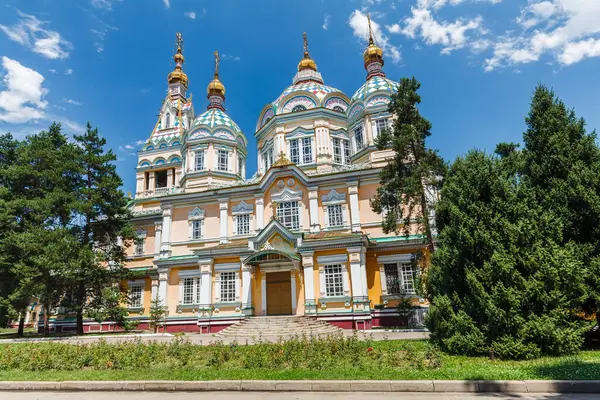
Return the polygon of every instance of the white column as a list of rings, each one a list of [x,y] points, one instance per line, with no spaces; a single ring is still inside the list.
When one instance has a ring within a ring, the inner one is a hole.
[[[314,290],[314,265],[313,254],[315,254],[311,252],[309,253],[302,253],[302,262],[304,273],[304,288],[305,298],[307,302],[314,301],[316,300]]]
[[[138,175],[136,179],[136,195],[143,193],[145,190],[145,184],[144,180],[145,178],[143,173]]]
[[[315,233],[320,232],[321,228],[319,222],[318,194],[318,187],[308,187],[309,193],[309,202],[310,224],[310,232]]]
[[[256,211],[256,230],[259,231],[263,229],[264,227],[264,197],[261,195],[255,197]]]
[[[352,297],[357,297],[362,296],[363,291],[361,275],[361,259],[360,255],[361,249],[359,248],[348,248],[351,274],[352,292]]]
[[[159,280],[152,279],[151,290],[151,301],[155,299],[158,294],[159,282]]]
[[[168,258],[171,252],[170,248],[172,213],[172,206],[163,206],[162,210],[163,214],[162,229],[162,235],[161,240],[162,240],[160,252],[160,258]]]
[[[212,259],[202,259],[198,261],[201,273],[200,305],[204,308],[209,307],[212,303]]]
[[[366,249],[367,248],[363,247],[360,254],[361,255],[360,262],[360,276],[362,287],[362,296],[367,297],[368,297],[367,272],[366,274]]]
[[[297,308],[296,279],[296,271],[292,270],[290,271],[291,287],[291,300],[292,314],[295,315],[296,313]]]
[[[155,189],[155,173],[154,171],[150,171],[148,177],[149,175],[149,183],[148,188],[150,191],[154,191]]]
[[[169,188],[173,186],[173,169],[171,168],[170,167],[167,171],[167,187]]]
[[[163,306],[167,308],[168,282],[168,269],[159,269],[158,271],[159,275],[158,288],[158,295]]]
[[[244,264],[242,264],[242,312],[246,313],[251,314],[250,306],[252,308],[252,284],[251,279],[252,271],[252,267]],[[244,309],[248,309],[245,312]]]
[[[361,232],[360,219],[358,197],[358,182],[354,181],[355,182],[347,182],[348,187],[348,191],[350,200],[351,222],[352,232]]]
[[[220,243],[228,243],[228,198],[223,199],[219,199],[220,219]]]
[[[267,291],[266,284],[266,273],[262,271],[261,276],[261,314],[266,316],[267,312],[267,296],[266,289]]]
[[[156,221],[155,224],[155,232],[154,253],[154,259],[158,259],[160,256],[161,245],[162,227],[162,221]]]

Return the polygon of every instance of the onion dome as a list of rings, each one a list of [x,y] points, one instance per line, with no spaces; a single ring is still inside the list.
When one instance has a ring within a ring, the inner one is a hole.
[[[372,29],[371,24],[370,14],[367,15],[368,20],[369,40],[369,45],[365,50],[363,55],[364,61],[364,66],[368,73],[367,78],[368,79],[373,76],[386,76],[382,70],[384,63],[383,55],[383,51],[380,47],[376,45]]]
[[[304,49],[304,55],[302,59],[299,63],[298,66],[298,72],[308,69],[315,71],[317,71],[317,66],[314,60],[311,59],[309,54],[308,47],[308,43],[307,36],[306,32],[303,33]]]
[[[219,70],[220,58],[217,50],[214,52],[215,60],[215,67],[213,80],[209,84],[207,88],[207,97],[209,101],[208,109],[219,109],[225,111],[223,104],[225,99],[225,94],[226,90],[224,85],[219,79]]]
[[[173,58],[176,64],[175,68],[168,76],[168,84],[181,83],[187,88],[188,84],[188,79],[187,75],[183,71],[182,66],[185,60],[182,52],[183,42],[182,38],[181,33],[177,33],[177,40],[176,44],[177,48],[176,53]]]

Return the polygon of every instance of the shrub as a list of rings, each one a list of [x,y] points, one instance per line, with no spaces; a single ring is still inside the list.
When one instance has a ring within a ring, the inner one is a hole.
[[[506,335],[493,342],[491,346],[492,351],[501,359],[520,360],[526,360],[536,358],[540,356],[541,352],[539,347],[533,343],[523,343],[522,340]]]

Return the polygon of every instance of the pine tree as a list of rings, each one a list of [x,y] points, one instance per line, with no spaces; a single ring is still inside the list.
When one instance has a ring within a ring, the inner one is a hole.
[[[88,257],[82,259],[76,274],[79,279],[73,290],[72,302],[77,313],[77,333],[83,335],[83,311],[89,296],[100,295],[103,288],[122,278],[125,274],[122,264],[125,259],[124,247],[120,245],[120,240],[127,244],[133,233],[129,224],[130,214],[127,208],[128,202],[120,188],[123,183],[115,167],[116,156],[111,150],[105,151],[106,139],[99,136],[97,127],[93,129],[88,122],[86,132],[82,135],[75,135],[74,138],[80,150],[77,160],[81,173],[76,193],[78,199],[76,219],[82,246],[87,250]]]
[[[431,134],[431,123],[419,114],[418,106],[422,99],[417,92],[421,84],[415,79],[402,78],[399,83],[398,91],[392,97],[389,110],[395,117],[392,128],[379,134],[376,144],[379,149],[392,149],[395,153],[394,157],[382,170],[380,174],[381,184],[374,199],[372,199],[371,206],[375,212],[384,214],[383,229],[385,233],[394,232],[398,234],[402,233],[407,236],[411,234],[411,228],[416,221],[426,238],[427,245],[433,250],[433,231],[430,220],[433,204],[429,190],[436,192],[441,182],[440,177],[444,176],[445,164],[436,151],[427,148],[426,141]]]
[[[150,327],[154,333],[156,333],[161,322],[163,322],[167,314],[167,311],[163,305],[162,301],[157,294],[151,301],[149,316],[150,322]]]

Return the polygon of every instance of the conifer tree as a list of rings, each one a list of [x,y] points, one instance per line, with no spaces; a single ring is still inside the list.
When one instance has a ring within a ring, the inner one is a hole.
[[[128,202],[121,189],[122,181],[115,168],[116,155],[111,150],[105,151],[106,139],[98,135],[98,128],[93,128],[88,122],[86,132],[82,135],[75,135],[74,138],[80,150],[77,158],[80,174],[76,191],[77,200],[76,221],[82,246],[88,257],[82,258],[74,276],[77,281],[72,294],[72,301],[77,314],[77,334],[83,334],[83,311],[90,296],[102,296],[103,289],[124,276],[125,271],[122,267],[125,256],[121,242],[128,244],[128,240],[132,238],[132,232],[129,223],[130,215],[127,208]]]
[[[394,157],[382,170],[380,174],[381,184],[371,202],[371,207],[375,212],[384,214],[383,227],[384,232],[402,233],[407,236],[411,233],[410,228],[416,221],[425,237],[428,246],[433,250],[433,228],[430,220],[433,204],[429,190],[435,192],[440,184],[445,168],[444,162],[435,150],[427,148],[426,141],[431,134],[431,123],[420,115],[418,106],[421,102],[421,97],[417,92],[421,84],[413,77],[400,79],[398,90],[392,97],[389,110],[395,117],[392,129],[383,130],[379,135],[375,143],[379,149],[391,149],[395,152]]]

